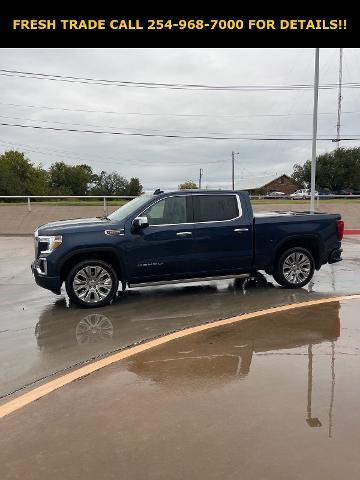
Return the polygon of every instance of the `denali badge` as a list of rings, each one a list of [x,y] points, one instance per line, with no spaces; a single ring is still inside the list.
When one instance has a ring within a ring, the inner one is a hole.
[[[164,265],[164,262],[149,262],[147,263],[138,263],[137,266],[140,267],[145,267],[156,266],[160,266]]]
[[[105,230],[105,235],[111,235],[109,236],[120,235],[124,235],[125,233],[124,229],[119,229],[121,230]]]

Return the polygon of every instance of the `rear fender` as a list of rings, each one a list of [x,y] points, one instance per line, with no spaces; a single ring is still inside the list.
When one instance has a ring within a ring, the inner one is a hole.
[[[318,271],[324,262],[324,260],[321,255],[321,252],[325,252],[325,247],[322,241],[318,235],[312,234],[300,235],[294,235],[287,237],[279,242],[274,249],[272,255],[271,262],[266,272],[271,273],[276,260],[283,251],[289,248],[297,246],[301,246],[310,250],[314,258],[315,263],[315,267]]]

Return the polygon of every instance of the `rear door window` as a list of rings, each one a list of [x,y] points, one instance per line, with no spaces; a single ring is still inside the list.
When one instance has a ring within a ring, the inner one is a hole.
[[[240,216],[237,198],[235,195],[193,195],[194,209],[194,222],[224,221],[233,219]]]

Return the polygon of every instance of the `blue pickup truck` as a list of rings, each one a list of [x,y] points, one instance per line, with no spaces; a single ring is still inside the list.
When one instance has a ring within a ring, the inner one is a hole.
[[[67,220],[49,223],[41,226],[34,232],[35,254],[32,270],[38,285],[59,294],[64,281],[70,301],[84,307],[99,307],[110,303],[117,293],[119,284],[126,288],[233,277],[246,277],[259,270],[263,270],[274,277],[277,283],[287,288],[301,288],[311,280],[315,269],[319,269],[323,264],[341,261],[341,247],[344,225],[339,214],[284,212],[269,212],[254,215],[248,194],[240,191],[228,191],[188,190],[165,193],[157,190],[153,195],[144,194],[134,199],[106,217]]]

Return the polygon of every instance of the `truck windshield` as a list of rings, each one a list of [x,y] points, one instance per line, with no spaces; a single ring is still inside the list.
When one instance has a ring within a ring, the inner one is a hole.
[[[143,205],[147,203],[152,197],[152,195],[145,194],[135,198],[124,205],[109,215],[109,219],[117,221],[121,221],[125,219],[129,215],[134,212]]]

